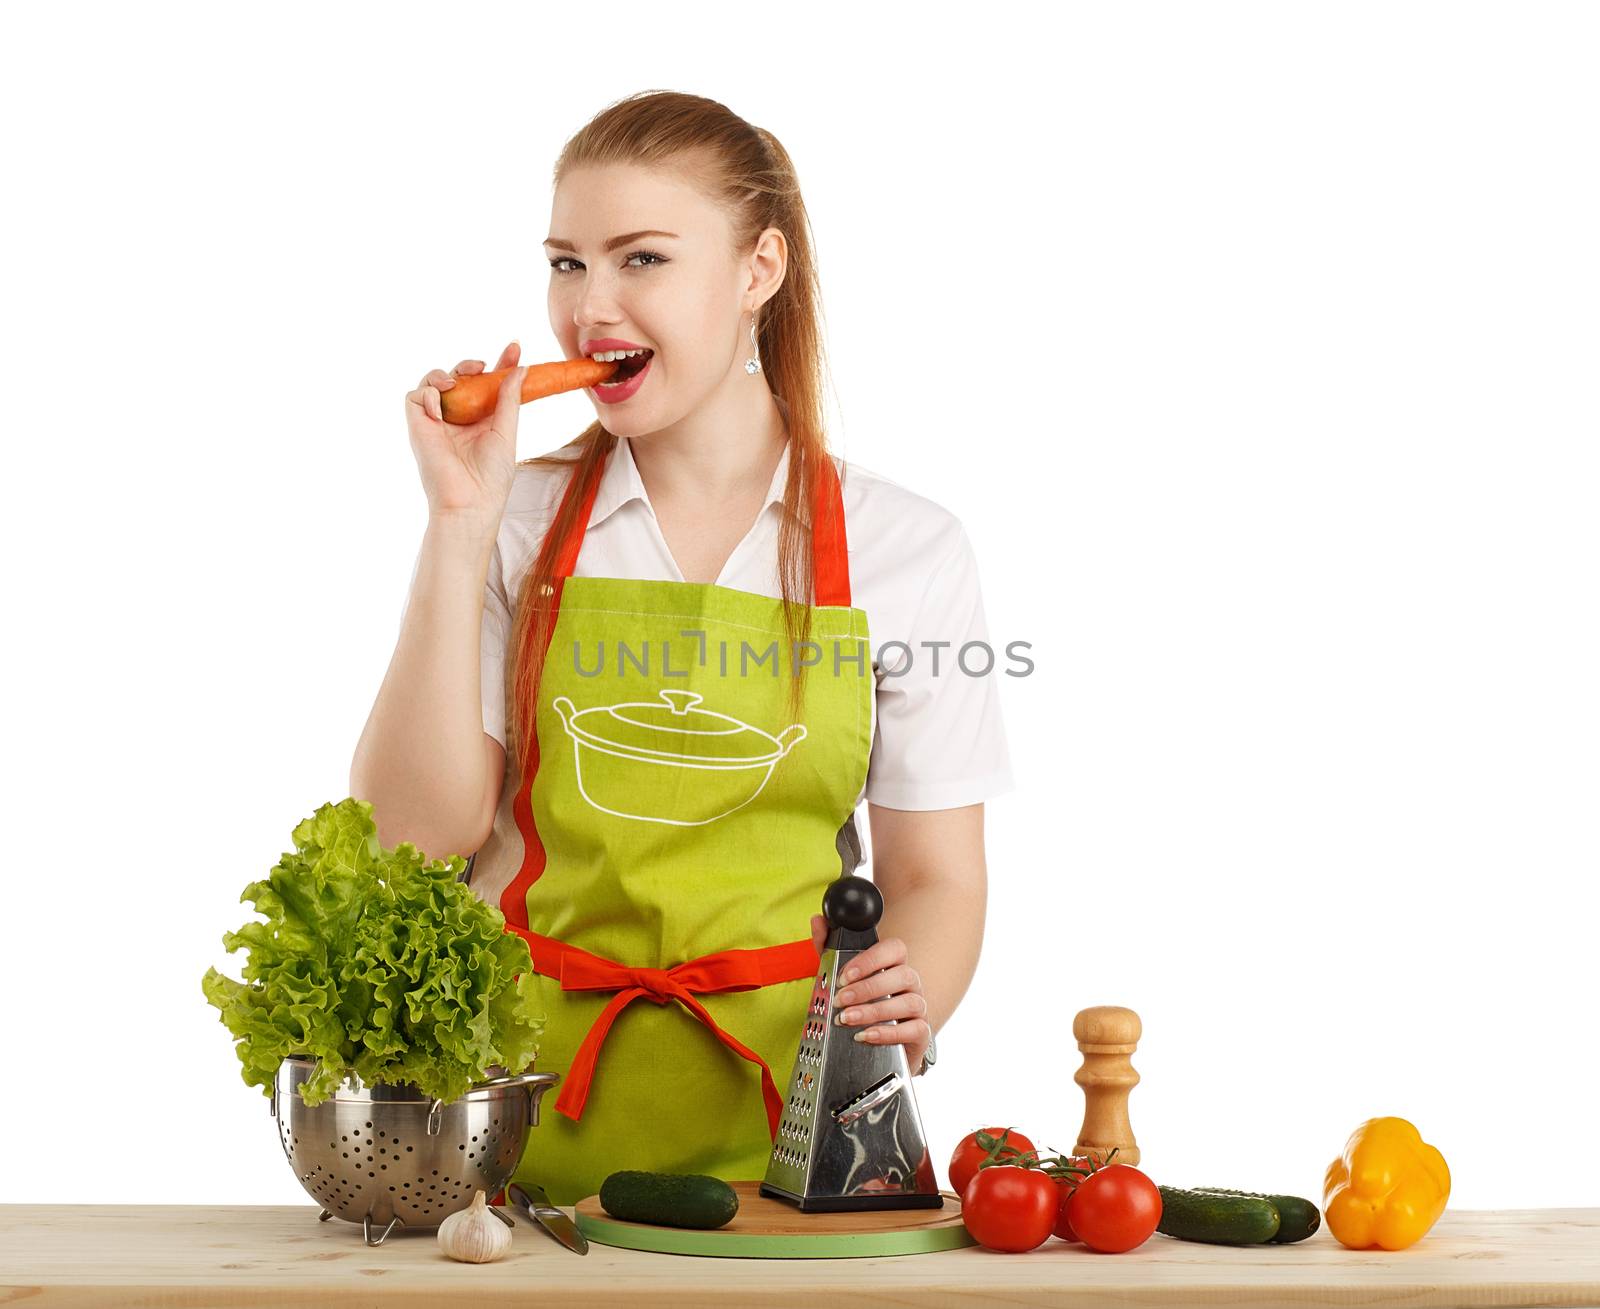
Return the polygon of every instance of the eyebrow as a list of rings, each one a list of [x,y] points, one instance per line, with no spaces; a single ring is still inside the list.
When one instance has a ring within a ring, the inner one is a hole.
[[[650,236],[678,239],[677,234],[656,230],[642,230],[616,236],[608,240],[603,246],[604,252],[610,252],[623,245],[640,238]],[[562,239],[552,237],[546,239],[544,245],[575,252],[577,247],[570,242]]]

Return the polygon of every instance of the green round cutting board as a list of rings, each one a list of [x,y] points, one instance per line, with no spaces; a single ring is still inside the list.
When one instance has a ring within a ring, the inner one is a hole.
[[[928,1253],[976,1244],[962,1223],[960,1198],[950,1191],[942,1191],[943,1208],[806,1213],[790,1202],[760,1194],[758,1181],[731,1181],[738,1198],[739,1210],[727,1225],[714,1229],[691,1229],[620,1220],[604,1212],[597,1194],[579,1202],[574,1210],[577,1228],[588,1239],[602,1244],[663,1253],[721,1257],[770,1258],[846,1258]]]

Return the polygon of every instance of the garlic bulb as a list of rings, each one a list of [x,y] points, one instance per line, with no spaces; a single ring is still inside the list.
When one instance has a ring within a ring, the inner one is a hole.
[[[485,1193],[478,1189],[470,1206],[446,1217],[438,1228],[437,1239],[443,1253],[458,1261],[484,1263],[497,1259],[506,1252],[512,1241],[511,1230],[487,1207]]]

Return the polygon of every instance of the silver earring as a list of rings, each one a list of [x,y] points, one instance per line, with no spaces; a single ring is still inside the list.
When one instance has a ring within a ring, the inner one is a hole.
[[[752,316],[750,331],[752,354],[745,362],[745,371],[750,375],[761,373],[761,365],[759,355],[759,350],[756,338],[756,326],[754,314]]]

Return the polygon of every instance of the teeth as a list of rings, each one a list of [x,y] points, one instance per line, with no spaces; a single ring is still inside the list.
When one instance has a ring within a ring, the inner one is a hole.
[[[624,351],[616,350],[598,352],[588,356],[596,361],[605,362],[631,357],[635,357],[647,353],[643,348]]]

